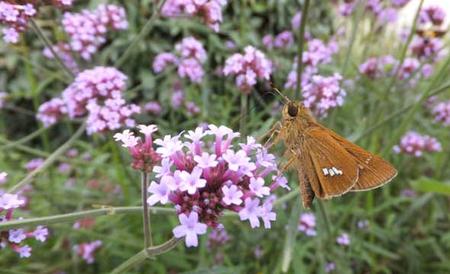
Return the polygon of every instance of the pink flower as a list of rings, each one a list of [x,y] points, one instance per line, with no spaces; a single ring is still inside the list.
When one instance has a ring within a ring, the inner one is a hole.
[[[207,229],[207,225],[199,222],[199,217],[196,212],[192,212],[188,215],[184,214],[179,214],[179,220],[181,224],[173,229],[174,236],[178,238],[185,237],[186,245],[188,247],[194,247],[198,246],[198,240],[197,235],[205,234]]]
[[[42,122],[45,127],[48,127],[58,122],[63,116],[63,115],[67,113],[67,108],[65,102],[60,98],[54,98],[44,103],[39,107],[38,112],[36,116],[38,120]]]
[[[37,240],[41,242],[45,242],[47,238],[48,234],[48,230],[47,228],[40,225],[41,226],[37,226],[35,230],[32,233],[32,234],[35,238]]]
[[[336,73],[332,76],[328,77],[317,75],[313,76],[310,83],[306,84],[303,88],[304,105],[308,108],[312,110],[315,115],[325,117],[329,110],[343,105],[346,92],[340,87],[340,83],[343,77]]]
[[[348,234],[346,233],[342,233],[341,235],[336,238],[336,242],[340,245],[346,246],[350,245],[350,238]]]
[[[312,237],[312,236],[316,236],[317,233],[315,227],[316,229],[316,219],[314,214],[312,213],[304,213],[300,215],[300,217],[298,226],[298,230],[302,232],[306,235]]]
[[[148,198],[147,203],[151,206],[159,202],[162,204],[166,204],[167,203],[169,199],[170,189],[170,185],[174,185],[174,178],[170,176],[163,176],[160,181],[160,184],[157,183],[153,181],[150,185],[147,191],[153,194]]]
[[[116,140],[114,141],[122,142],[122,146],[127,148],[131,148],[136,146],[138,144],[139,138],[134,136],[134,133],[127,129],[128,130],[125,130],[121,133],[117,133],[112,137]]]
[[[90,264],[94,263],[95,259],[94,255],[97,250],[102,246],[102,241],[98,240],[96,240],[96,241],[84,243],[77,245],[73,246],[76,253],[84,259],[86,263]]]
[[[35,158],[26,163],[25,167],[28,171],[32,171],[38,168],[44,163],[44,159],[42,158]]]
[[[198,166],[193,169],[191,173],[185,172],[187,171],[182,171],[180,175],[181,179],[180,190],[183,191],[187,191],[188,194],[194,194],[197,190],[199,188],[203,188],[206,184],[206,180],[201,178],[202,172],[203,172],[201,167]]]
[[[240,191],[236,185],[232,185],[229,187],[225,185],[222,188],[223,196],[222,201],[227,205],[236,204],[234,205],[239,205],[242,203],[242,199],[241,198],[243,195],[242,191]]]
[[[430,6],[421,10],[419,16],[419,21],[421,24],[425,24],[430,23],[434,25],[439,26],[444,22],[446,15],[446,13],[444,9],[438,6]]]
[[[260,177],[256,177],[258,178],[250,178],[250,182],[249,187],[250,191],[252,191],[255,195],[256,196],[261,198],[261,197],[265,196],[270,195],[270,188],[266,186],[264,186],[264,179]]]
[[[395,153],[402,153],[413,156],[417,157],[421,157],[424,152],[438,152],[442,150],[441,144],[434,138],[427,135],[420,135],[418,132],[410,131],[403,136],[401,140],[399,145],[396,145],[393,149]]]
[[[287,48],[291,47],[294,43],[294,36],[292,32],[290,31],[283,31],[276,36],[274,40],[274,46],[277,48]]]
[[[240,90],[246,93],[250,92],[252,87],[256,84],[257,80],[269,80],[272,72],[272,63],[262,52],[251,46],[247,46],[244,50],[244,54],[240,54],[238,53],[231,56],[226,60],[223,72],[226,77],[232,75],[236,76],[236,84]]]
[[[437,104],[433,107],[432,112],[434,116],[435,121],[438,122],[442,123],[445,126],[450,126],[450,101],[444,101],[446,102],[441,102]]]
[[[256,198],[255,199],[247,198],[245,200],[245,206],[239,212],[240,220],[242,221],[249,220],[250,224],[252,228],[259,227],[260,225],[259,218],[257,218],[261,216],[261,207],[259,206],[260,200]]]
[[[173,64],[177,64],[178,62],[178,58],[173,54],[168,52],[164,52],[159,54],[155,57],[155,58],[153,62],[153,69],[155,73],[159,73],[165,70],[168,65]]]
[[[291,26],[293,31],[294,31],[300,28],[301,20],[301,12],[298,12],[292,17],[291,22]]]

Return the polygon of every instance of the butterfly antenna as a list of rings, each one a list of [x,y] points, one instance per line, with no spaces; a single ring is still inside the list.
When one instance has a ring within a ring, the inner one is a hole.
[[[275,87],[272,87],[274,91],[276,91],[285,101],[285,103],[289,103],[291,100],[279,90]]]

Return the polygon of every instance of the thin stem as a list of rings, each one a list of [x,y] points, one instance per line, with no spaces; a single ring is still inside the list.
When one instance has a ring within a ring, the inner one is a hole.
[[[415,102],[414,102],[393,113],[381,121],[377,123],[365,131],[359,136],[353,141],[356,142],[362,139],[368,135],[388,122],[398,117],[415,105]],[[432,96],[436,95],[450,88],[450,81],[442,86],[430,92],[427,97],[428,98]]]
[[[149,33],[153,26],[153,24],[156,19],[159,15],[162,7],[164,4],[166,0],[162,0],[158,8],[154,11],[152,15],[146,23],[138,35],[134,37],[134,38],[123,54],[121,56],[115,63],[114,66],[117,67],[121,67],[124,63],[125,61],[129,59],[129,56],[134,49],[141,40]],[[156,3],[153,5],[157,5]]]
[[[360,26],[359,22],[361,19],[365,9],[365,5],[364,4],[365,0],[361,0],[357,2],[357,6],[356,9],[357,11],[352,22],[352,30],[350,38],[350,43],[348,47],[346,52],[345,59],[343,67],[341,71],[341,74],[345,76],[346,75],[346,71],[348,66],[353,46],[356,40],[357,31],[359,26]]]
[[[46,225],[60,223],[69,222],[80,219],[86,217],[93,217],[105,215],[125,214],[130,213],[139,213],[143,211],[143,208],[139,206],[129,207],[115,207],[103,206],[102,208],[82,211],[64,214],[60,214],[51,216],[40,217],[24,219],[2,222],[0,222],[0,229],[3,230],[28,226],[42,225]],[[169,213],[175,213],[175,209],[171,208],[155,207],[151,207],[150,210],[154,213],[164,214]]]
[[[42,133],[48,129],[49,128],[42,127],[41,128],[21,138],[16,141],[10,142],[0,147],[0,150],[4,150],[8,149],[13,148],[18,145],[20,145],[29,141],[40,135]]]
[[[49,50],[52,54],[54,58],[61,67],[71,78],[75,78],[75,74],[67,67],[53,48],[53,47],[50,42],[44,34],[40,27],[39,27],[33,19],[30,19],[31,24],[33,28],[38,36]]]
[[[310,0],[305,0],[304,4],[302,8],[301,17],[301,22],[298,34],[299,35],[298,39],[299,39],[297,55],[297,81],[296,88],[295,99],[299,100],[301,96],[301,85],[302,79],[303,63],[302,56],[304,49],[304,36],[307,16],[309,8]]]
[[[331,228],[327,212],[325,207],[322,201],[321,200],[317,200],[318,207],[323,219],[325,227],[327,231],[328,236],[330,237],[331,235]]]
[[[150,215],[148,211],[148,202],[147,204],[148,194],[147,190],[148,188],[148,175],[146,172],[142,172],[141,175],[141,185],[143,212],[142,211],[143,219],[144,243],[144,248],[147,248],[153,246],[151,227],[150,219]]]
[[[25,185],[31,182],[32,179],[38,174],[42,172],[60,157],[82,134],[86,128],[86,122],[84,122],[74,134],[71,138],[70,138],[62,145],[51,154],[43,163],[40,167],[36,169],[31,172],[24,178],[18,183],[9,189],[9,193],[14,193],[21,189]]]
[[[246,134],[246,117],[248,110],[248,94],[242,92],[241,96],[241,100],[240,117],[241,115],[242,119],[240,119],[240,125],[239,125],[241,136],[245,136]]]
[[[140,264],[145,261],[148,255],[154,256],[166,253],[176,247],[183,238],[176,238],[174,237],[166,242],[160,245],[149,248],[143,250],[131,257],[126,261],[114,269],[110,274],[116,274],[123,273],[131,268],[136,265]]]

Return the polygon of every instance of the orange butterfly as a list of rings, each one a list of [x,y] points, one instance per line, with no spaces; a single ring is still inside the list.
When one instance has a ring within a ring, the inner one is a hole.
[[[283,140],[286,147],[285,153],[288,160],[284,170],[294,167],[297,171],[303,205],[306,209],[310,207],[315,196],[324,199],[329,199],[351,191],[365,191],[379,187],[391,181],[397,174],[397,170],[390,164],[380,157],[373,154],[352,143],[331,130],[318,123],[307,108],[302,103],[292,101],[283,96],[287,102],[282,109],[282,120],[271,131],[272,135],[269,140],[277,133],[271,146]]]

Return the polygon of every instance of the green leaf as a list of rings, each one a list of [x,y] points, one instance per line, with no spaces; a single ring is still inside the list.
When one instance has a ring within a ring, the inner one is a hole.
[[[418,191],[425,192],[429,192],[438,193],[446,195],[450,195],[450,184],[432,179],[423,177],[411,183],[413,188]]]

